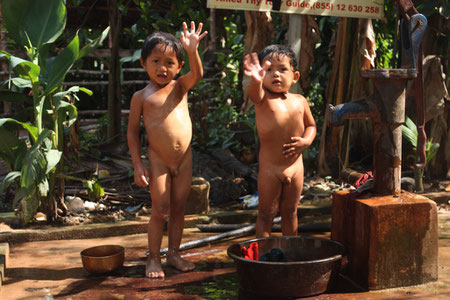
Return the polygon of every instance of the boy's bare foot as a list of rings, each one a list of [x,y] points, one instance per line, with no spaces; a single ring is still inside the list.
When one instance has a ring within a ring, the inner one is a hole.
[[[179,254],[173,254],[175,255],[168,256],[167,259],[167,264],[181,271],[186,272],[193,270],[195,267],[194,263],[191,262],[183,259]]]
[[[147,260],[146,265],[146,269],[145,273],[146,277],[153,278],[164,278],[165,275],[162,269],[161,264],[161,260],[157,258],[153,258],[148,257]]]

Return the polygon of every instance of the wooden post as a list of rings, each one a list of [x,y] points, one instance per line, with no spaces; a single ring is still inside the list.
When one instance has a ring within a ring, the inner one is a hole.
[[[302,24],[301,19],[301,15],[297,14],[291,14],[289,17],[289,26],[287,34],[288,34],[288,42],[291,48],[296,55],[296,58],[298,65],[300,61],[301,37],[301,28]],[[300,84],[300,80],[298,82],[291,86],[290,91],[292,93],[301,93],[302,91]]]
[[[121,29],[121,16],[118,8],[118,4],[117,0],[111,0],[110,2],[109,21],[111,30],[110,31],[110,50],[111,52],[109,64],[109,74],[108,97],[108,118],[107,138],[108,142],[116,141],[120,138],[121,128],[121,95],[120,72],[119,40],[119,36]]]

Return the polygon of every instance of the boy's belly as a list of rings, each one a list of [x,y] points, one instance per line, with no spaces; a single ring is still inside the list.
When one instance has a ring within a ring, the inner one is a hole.
[[[182,160],[190,145],[192,137],[192,127],[190,119],[189,119],[182,123],[178,122],[171,122],[170,125],[164,124],[157,126],[153,125],[148,131],[149,149],[157,155],[167,166],[176,167]]]
[[[262,142],[259,154],[259,162],[261,171],[270,172],[277,176],[281,181],[288,177],[292,178],[296,175],[299,169],[303,167],[302,162],[302,155],[300,154],[295,156],[285,157],[282,152],[283,148],[281,143],[277,143],[276,145],[264,145]]]

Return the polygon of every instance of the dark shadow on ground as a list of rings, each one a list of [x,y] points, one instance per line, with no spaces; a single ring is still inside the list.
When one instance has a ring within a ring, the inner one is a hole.
[[[45,279],[46,280],[54,280],[56,281],[70,278],[74,278],[76,279],[86,277],[86,271],[82,268],[72,268],[60,270],[40,268],[7,268],[7,280],[4,281],[3,284],[11,284],[25,280],[35,280],[37,281]]]

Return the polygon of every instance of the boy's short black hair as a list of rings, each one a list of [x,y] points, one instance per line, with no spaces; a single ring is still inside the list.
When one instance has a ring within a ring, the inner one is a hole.
[[[151,54],[152,50],[159,44],[163,44],[165,48],[169,47],[175,52],[177,59],[180,64],[184,61],[184,51],[181,42],[173,35],[169,33],[163,32],[155,32],[147,37],[143,45],[141,52],[141,58],[145,61],[147,57]]]
[[[259,52],[258,57],[260,63],[261,65],[263,61],[268,55],[271,59],[275,54],[277,58],[281,55],[288,57],[290,60],[290,64],[293,68],[294,72],[298,71],[297,66],[297,61],[295,55],[295,54],[292,49],[288,46],[284,45],[271,45],[266,47],[261,51]]]

